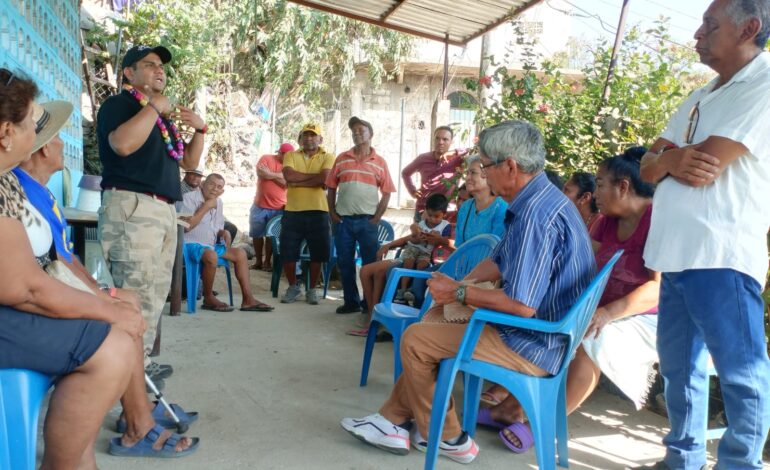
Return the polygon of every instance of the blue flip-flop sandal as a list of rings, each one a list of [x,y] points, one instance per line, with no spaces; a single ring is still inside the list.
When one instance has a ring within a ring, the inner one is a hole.
[[[108,453],[115,456],[132,457],[174,458],[183,457],[189,455],[196,451],[199,445],[199,438],[191,438],[192,444],[186,449],[178,452],[175,448],[182,436],[178,434],[172,434],[164,443],[161,449],[152,448],[165,430],[162,426],[156,424],[143,438],[131,447],[126,447],[121,444],[121,437],[111,439]]]
[[[166,409],[159,401],[155,401],[156,405],[151,414],[157,424],[167,429],[173,429],[177,427],[176,424],[170,416],[166,414]],[[182,424],[189,424],[195,422],[198,418],[198,412],[186,412],[181,406],[172,403],[170,406],[179,419]],[[124,433],[126,430],[126,422],[124,417],[120,417],[116,423],[116,429],[118,433]]]

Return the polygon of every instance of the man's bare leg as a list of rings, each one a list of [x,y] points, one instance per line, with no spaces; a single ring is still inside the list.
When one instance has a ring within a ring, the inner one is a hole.
[[[265,239],[262,237],[254,237],[253,240],[253,246],[255,253],[255,259],[252,269],[256,269],[258,270],[263,268],[263,260],[262,256],[264,243]],[[269,258],[266,252],[265,258],[265,262],[269,262]],[[267,245],[270,246],[269,242]]]
[[[90,458],[84,459],[84,452],[93,444],[104,417],[111,407],[126,388],[132,369],[143,370],[143,364],[135,344],[128,334],[114,327],[93,356],[75,371],[63,377],[58,383],[52,395],[45,421],[44,434],[45,448],[41,470],[76,469],[82,462],[89,466],[93,461],[93,446]]]
[[[270,237],[265,237],[264,248],[264,256],[263,269],[266,271],[272,270],[272,258],[273,254],[272,243]]]
[[[153,407],[147,396],[145,386],[144,371],[143,367],[134,367],[131,372],[130,379],[121,400],[123,408],[123,415],[126,421],[126,430],[121,439],[121,444],[125,447],[131,447],[143,438],[156,424],[151,414]],[[182,451],[192,445],[192,440],[186,437],[179,440],[176,445],[176,451]],[[136,341],[133,353],[138,361],[142,359],[142,350],[141,343]],[[156,450],[162,448],[163,444],[171,433],[165,433],[166,437],[161,436],[155,446]]]
[[[227,307],[228,305],[218,299],[213,293],[213,286],[216,273],[218,258],[216,252],[212,249],[206,249],[203,254],[200,261],[201,265],[201,277],[203,284],[203,303],[212,306],[216,308]]]
[[[235,276],[240,286],[242,294],[242,308],[264,304],[253,296],[250,287],[248,260],[246,252],[242,249],[238,248],[229,248],[223,256],[223,258],[234,263]]]

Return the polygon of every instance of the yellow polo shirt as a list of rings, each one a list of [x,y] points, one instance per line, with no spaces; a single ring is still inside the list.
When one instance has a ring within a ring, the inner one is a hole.
[[[300,211],[305,211],[318,210],[328,212],[328,206],[325,189],[321,187],[297,187],[289,185],[287,191],[287,202],[284,210],[293,212]],[[335,159],[334,155],[328,153],[320,146],[319,151],[311,157],[307,157],[301,149],[287,153],[284,157],[283,164],[284,168],[291,168],[300,173],[313,174],[319,174],[324,170],[331,170],[334,165]]]

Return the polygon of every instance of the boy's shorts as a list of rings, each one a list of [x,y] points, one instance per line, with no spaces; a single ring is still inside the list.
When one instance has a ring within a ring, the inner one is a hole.
[[[414,259],[416,263],[422,262],[430,263],[431,259],[431,253],[427,253],[414,246],[406,245],[402,250],[398,259],[402,261],[406,259]]]

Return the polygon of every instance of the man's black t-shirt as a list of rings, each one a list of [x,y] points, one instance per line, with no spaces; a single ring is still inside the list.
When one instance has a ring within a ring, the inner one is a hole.
[[[102,189],[117,188],[136,192],[157,194],[175,201],[182,200],[181,194],[179,164],[169,156],[159,128],[155,125],[146,142],[135,152],[125,157],[118,156],[109,145],[108,138],[109,134],[138,113],[142,107],[138,101],[126,91],[108,98],[99,109],[97,120],[97,133],[100,158],[103,168]]]

